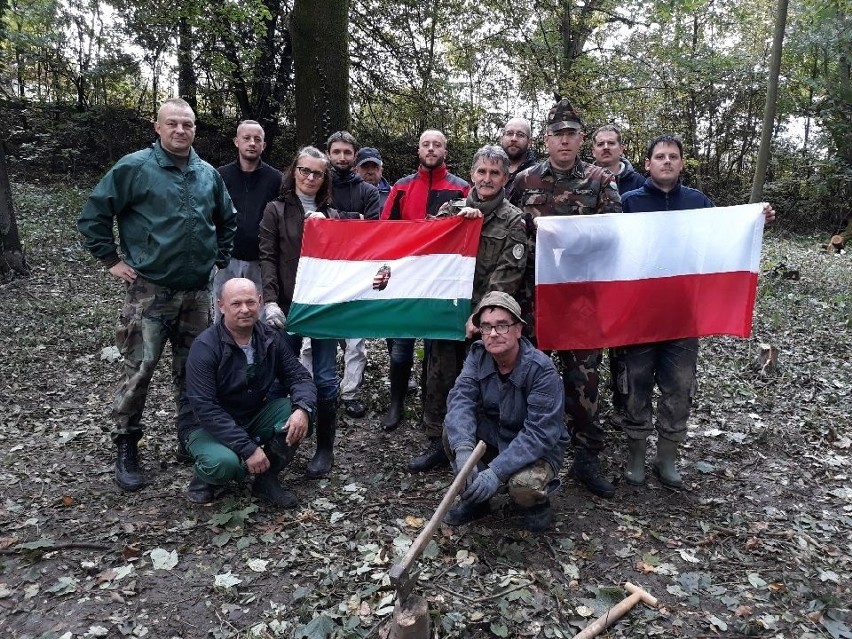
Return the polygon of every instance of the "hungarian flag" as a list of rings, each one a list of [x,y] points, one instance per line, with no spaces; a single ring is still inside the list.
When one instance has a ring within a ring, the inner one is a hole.
[[[538,344],[541,349],[587,349],[664,341],[680,338],[724,334],[746,337],[750,336],[758,273],[764,220],[761,204],[691,210],[542,218],[538,220],[535,263],[536,283],[535,319]]]
[[[310,218],[306,219],[293,299],[287,321],[287,331],[316,338],[373,338],[384,337],[464,340],[465,323],[470,314],[474,270],[482,220],[455,217],[409,221],[368,221]]]

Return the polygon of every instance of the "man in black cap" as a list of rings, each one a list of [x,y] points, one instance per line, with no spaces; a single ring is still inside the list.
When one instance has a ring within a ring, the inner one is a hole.
[[[379,210],[382,210],[390,192],[391,186],[383,177],[383,163],[380,152],[376,148],[370,147],[363,147],[356,153],[356,163],[355,170],[363,181],[375,187],[379,192]]]
[[[523,321],[518,303],[507,293],[492,290],[482,298],[472,318],[481,335],[481,340],[474,343],[465,361],[463,369],[449,395],[444,430],[444,445],[457,474],[470,457],[477,440],[484,440],[488,446],[483,462],[486,466],[481,470],[474,469],[459,502],[447,513],[443,522],[453,526],[461,525],[488,514],[490,500],[505,483],[511,500],[523,511],[525,528],[540,532],[550,526],[552,519],[549,495],[559,484],[558,476],[569,439],[563,420],[562,387],[557,370],[549,357],[534,347],[522,334]]]
[[[517,175],[510,197],[511,203],[523,210],[531,237],[530,248],[534,251],[534,221],[538,216],[555,215],[581,215],[622,212],[615,176],[605,169],[579,160],[578,153],[584,139],[583,121],[567,99],[562,99],[549,111],[545,136],[549,158]],[[614,486],[602,476],[598,454],[604,447],[604,434],[598,420],[598,370],[602,357],[602,349],[559,351],[565,392],[565,410],[575,452],[571,475],[597,495],[608,498],[614,495]],[[527,274],[527,287],[530,294],[534,289],[534,256],[529,256]]]

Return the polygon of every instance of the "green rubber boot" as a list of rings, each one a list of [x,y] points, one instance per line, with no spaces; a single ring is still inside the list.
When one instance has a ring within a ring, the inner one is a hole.
[[[627,483],[635,486],[639,486],[645,484],[645,461],[647,445],[647,441],[645,438],[639,439],[628,438],[627,442],[628,452],[628,457],[626,466],[623,475]]]
[[[654,472],[664,485],[674,488],[683,488],[683,481],[676,467],[677,451],[680,443],[660,437],[657,442],[657,451],[655,460],[653,466]]]

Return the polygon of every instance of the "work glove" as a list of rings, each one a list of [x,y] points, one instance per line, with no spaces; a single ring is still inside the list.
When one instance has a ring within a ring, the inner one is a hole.
[[[487,502],[492,497],[496,494],[501,484],[501,482],[494,471],[490,467],[477,475],[476,479],[472,483],[461,496],[463,500],[473,503]]]
[[[267,302],[264,307],[265,319],[267,325],[280,329],[284,328],[286,324],[286,316],[276,302]]]
[[[453,469],[455,474],[458,475],[471,456],[473,451],[469,448],[460,448],[455,451],[455,459],[453,462]],[[478,474],[478,470],[476,466],[474,466],[464,485],[463,490],[469,488]]]

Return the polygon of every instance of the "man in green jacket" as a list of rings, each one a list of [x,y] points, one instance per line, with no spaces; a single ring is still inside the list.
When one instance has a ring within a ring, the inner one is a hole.
[[[149,148],[124,156],[105,175],[91,193],[77,224],[88,249],[112,274],[125,282],[126,295],[116,334],[116,344],[124,359],[122,377],[112,408],[113,438],[117,446],[115,481],[125,491],[137,491],[146,483],[139,464],[137,444],[142,435],[141,421],[150,380],[167,340],[172,346],[172,375],[176,404],[185,378],[185,364],[191,343],[210,323],[213,267],[223,268],[228,264],[236,228],[235,210],[222,178],[213,166],[201,160],[191,147],[195,137],[195,114],[187,101],[172,98],[161,105],[154,128],[160,139]],[[115,221],[118,228],[118,247],[112,230]]]

